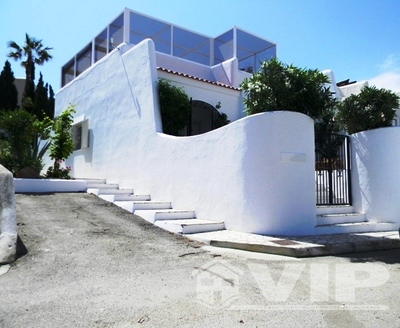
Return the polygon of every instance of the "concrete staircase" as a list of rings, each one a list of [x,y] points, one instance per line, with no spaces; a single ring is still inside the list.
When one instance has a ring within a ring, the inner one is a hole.
[[[106,180],[96,179],[86,179],[88,188],[87,192],[95,195],[141,217],[146,220],[168,231],[180,234],[188,234],[215,231],[225,229],[225,223],[211,220],[197,219],[195,211],[187,210],[173,209],[171,202],[165,201],[156,201],[152,200],[150,195],[136,195],[132,189],[119,189],[118,184],[107,184]]]
[[[374,222],[368,221],[365,214],[355,213],[352,206],[321,206],[317,208],[317,223],[316,228],[317,234],[329,234],[352,233],[375,232],[393,231],[398,229],[397,224],[390,222]]]
[[[150,195],[136,195],[132,189],[120,189],[118,184],[107,184],[106,180],[96,179],[86,179],[87,183],[87,192],[95,195],[141,217],[151,223],[171,232],[181,234],[191,234],[216,231],[225,230],[225,226],[224,222],[201,219],[197,218],[195,211],[183,209],[173,209],[171,202],[165,201],[158,201],[152,200]],[[331,234],[340,234],[393,231],[399,230],[397,224],[390,222],[372,222],[367,220],[365,214],[354,212],[353,206],[317,206],[316,231],[316,235]]]

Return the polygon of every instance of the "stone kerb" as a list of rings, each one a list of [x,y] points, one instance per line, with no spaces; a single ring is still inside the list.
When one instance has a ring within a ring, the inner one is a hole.
[[[13,176],[12,173],[0,165],[0,264],[10,263],[16,260],[17,241],[15,200]]]

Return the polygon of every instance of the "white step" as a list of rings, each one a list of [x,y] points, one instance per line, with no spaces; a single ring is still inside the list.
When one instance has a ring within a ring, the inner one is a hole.
[[[102,189],[99,189],[98,195],[129,195],[133,194],[133,190],[131,189],[113,189],[115,188],[109,189],[105,188],[107,189],[100,188]]]
[[[87,191],[86,192],[90,194],[94,194],[94,195],[98,196],[99,192],[99,189],[97,188],[87,188]]]
[[[86,181],[88,185],[94,184],[98,184],[102,185],[106,184],[106,179],[101,179],[83,178],[79,180],[84,180]]]
[[[122,194],[123,195],[107,194],[100,194],[102,195],[97,195],[101,198],[110,202],[121,201],[147,201],[151,200],[151,199],[150,195],[138,195],[132,194],[128,195]]]
[[[346,214],[353,213],[354,211],[353,206],[347,205],[338,205],[336,206],[317,206],[317,207],[316,211],[317,215],[334,214]]]
[[[346,214],[325,214],[317,215],[317,225],[327,225],[332,224],[349,223],[362,222],[366,222],[367,220],[365,214],[355,213],[350,213]]]
[[[88,186],[87,192],[94,194],[107,201],[111,202],[120,207],[143,218],[148,221],[168,231],[180,234],[188,234],[224,230],[225,226],[224,222],[220,222],[209,220],[196,219],[195,211],[185,210],[173,210],[170,202],[160,201],[151,201],[151,195],[134,195],[132,189],[119,189],[117,184],[106,184],[104,180],[92,179],[94,180],[87,180]]]
[[[224,222],[219,222],[210,220],[196,219],[182,219],[180,220],[163,220],[155,221],[155,225],[159,226],[159,227],[171,232],[181,234],[188,234],[213,231],[221,230],[225,229]]]
[[[101,188],[103,189],[95,188],[88,188],[87,191],[87,193],[89,193],[93,194],[97,196],[104,195],[124,195],[128,196],[134,193],[132,189],[107,189]]]
[[[103,189],[118,189],[118,184],[112,184],[94,183],[89,183],[87,184],[88,188]]]
[[[356,222],[352,223],[346,223],[334,224],[320,225],[316,226],[316,230],[318,234],[327,234],[348,233],[374,232],[378,232],[398,230],[398,224],[393,223],[389,222]]]
[[[115,201],[114,204],[130,212],[130,213],[134,213],[136,210],[155,209],[171,209],[171,204],[170,202],[160,201]]]
[[[195,216],[195,211],[183,210],[166,209],[162,209],[160,210],[137,210],[136,209],[135,214],[143,218],[149,222],[153,223],[156,221],[167,220],[190,219],[195,219],[196,215]]]
[[[115,197],[114,201],[149,201],[151,200],[151,196],[150,195],[146,195],[132,194],[128,196],[124,195],[115,195]]]

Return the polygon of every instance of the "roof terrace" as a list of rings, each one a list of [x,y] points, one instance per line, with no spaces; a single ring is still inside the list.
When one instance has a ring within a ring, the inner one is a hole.
[[[261,61],[276,57],[276,44],[235,27],[215,38],[209,37],[142,14],[125,8],[123,12],[102,31],[86,46],[62,67],[62,87],[68,83],[115,48],[121,43],[136,44],[150,37],[154,42],[156,51],[165,54],[210,67],[221,63],[232,58],[237,58],[240,70],[251,73],[259,68]]]

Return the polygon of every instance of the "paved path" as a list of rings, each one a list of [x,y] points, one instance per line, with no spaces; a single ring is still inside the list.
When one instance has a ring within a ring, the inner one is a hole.
[[[399,231],[358,233],[340,234],[305,236],[281,236],[277,237],[271,236],[264,236],[247,233],[224,230],[222,231],[217,231],[187,235],[188,238],[202,242],[213,246],[231,248],[250,251],[289,256],[301,258],[305,257],[334,255],[346,253],[379,250],[400,249]]]
[[[85,194],[51,194],[47,195],[17,195],[17,217],[19,234],[30,252],[10,266],[0,266],[0,327],[217,327],[393,327],[399,325],[400,256],[397,250],[300,259],[295,258],[210,247],[164,231],[117,207],[93,196]]]

